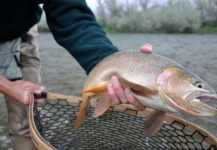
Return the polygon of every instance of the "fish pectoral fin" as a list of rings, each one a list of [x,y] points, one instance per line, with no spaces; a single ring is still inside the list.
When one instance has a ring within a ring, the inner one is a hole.
[[[86,97],[81,106],[79,109],[78,113],[77,114],[76,124],[76,128],[80,127],[80,126],[83,122],[87,116],[88,112],[88,103],[90,99],[90,97]]]
[[[152,137],[158,130],[159,132],[159,130],[163,124],[165,115],[166,115],[166,112],[157,110],[155,110],[151,112],[147,118],[145,124],[145,133],[147,137]]]
[[[104,86],[97,87],[83,91],[82,93],[92,93],[99,94],[106,93],[108,90],[108,85],[104,85]]]
[[[103,96],[96,100],[95,109],[93,117],[95,118],[100,116],[106,112],[110,107],[112,104],[112,102],[107,94],[104,94]]]
[[[154,95],[157,95],[158,93],[158,92],[145,87],[135,83],[129,81],[121,77],[119,77],[119,81],[123,86],[128,87],[131,89],[133,93],[141,96],[145,96],[145,97],[149,98]]]

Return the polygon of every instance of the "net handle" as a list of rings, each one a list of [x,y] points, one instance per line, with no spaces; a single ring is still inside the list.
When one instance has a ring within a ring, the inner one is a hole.
[[[32,140],[34,144],[37,148],[37,149],[42,150],[57,150],[56,148],[51,145],[42,137],[38,131],[34,121],[34,110],[33,112],[35,101],[34,103],[35,97],[35,96],[32,91],[32,99],[29,106],[29,123],[30,133]]]

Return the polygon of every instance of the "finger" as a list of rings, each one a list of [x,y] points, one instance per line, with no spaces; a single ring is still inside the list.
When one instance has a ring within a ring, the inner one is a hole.
[[[152,45],[148,44],[143,45],[140,49],[141,52],[147,53],[151,54],[153,52],[153,48]]]
[[[32,98],[31,96],[32,96],[27,90],[25,93],[24,91],[24,96],[22,100],[23,101],[19,101],[22,103],[27,106],[29,105]]]
[[[109,83],[108,86],[108,93],[113,103],[116,105],[120,104],[121,102],[118,97],[117,97],[115,92],[114,91],[111,83]]]
[[[32,87],[32,90],[39,91],[45,91],[46,88],[42,86],[36,85]]]
[[[126,88],[125,91],[126,96],[130,104],[137,108],[138,110],[142,111],[146,109],[146,107],[141,104],[135,97],[132,92],[129,88]]]
[[[46,99],[39,98],[41,99],[35,99],[35,102],[38,104],[43,104],[45,100]]]
[[[23,104],[28,106],[30,104],[31,100],[33,100],[38,104],[44,104],[42,103],[46,100],[43,98],[38,98],[38,99],[34,97],[31,93],[31,92],[30,90],[27,94],[27,95],[23,100],[22,102]],[[42,91],[33,91],[35,92],[39,92],[39,93]]]
[[[124,92],[124,90],[122,86],[118,80],[119,79],[115,76],[114,75],[111,79],[112,86],[114,91],[119,99],[122,103],[128,103],[128,101]]]
[[[45,91],[45,87],[35,84],[28,82],[28,86],[31,90],[40,91]]]
[[[45,91],[45,87],[41,86],[35,86],[34,89],[31,90],[35,93],[40,93],[44,91]],[[34,99],[37,104],[43,104],[45,100],[44,98],[38,98],[34,97],[36,98]]]

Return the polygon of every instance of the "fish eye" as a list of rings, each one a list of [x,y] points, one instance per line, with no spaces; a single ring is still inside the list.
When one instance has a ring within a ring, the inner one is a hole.
[[[195,83],[195,86],[198,88],[205,88],[205,85],[203,83],[199,82]]]

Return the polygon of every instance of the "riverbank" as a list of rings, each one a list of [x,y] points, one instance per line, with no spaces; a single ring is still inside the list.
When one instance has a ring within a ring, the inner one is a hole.
[[[217,27],[215,26],[201,26],[199,29],[195,30],[187,30],[187,29],[183,32],[180,34],[217,34]],[[175,33],[179,31],[175,31],[172,33],[173,32],[169,32],[165,29],[159,29],[157,30],[149,31],[145,31],[144,35],[145,34],[148,34],[146,33],[153,34],[176,34],[178,33]],[[111,34],[114,33],[119,34],[117,33],[121,33],[128,34],[125,32],[130,32],[125,30],[126,29],[120,29],[114,28],[104,27],[104,28],[106,32]],[[136,31],[132,31],[133,33]]]

